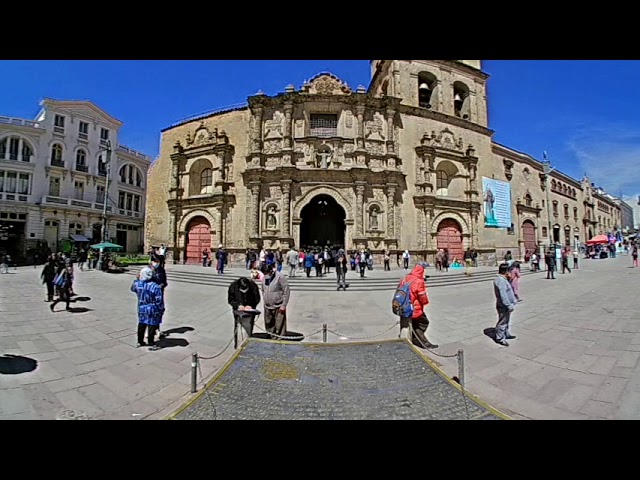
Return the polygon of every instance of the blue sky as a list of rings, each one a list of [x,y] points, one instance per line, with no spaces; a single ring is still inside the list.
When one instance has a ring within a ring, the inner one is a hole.
[[[260,89],[269,95],[281,92],[290,83],[297,87],[318,72],[328,70],[345,80],[353,89],[360,84],[367,86],[370,78],[370,66],[368,60],[226,61],[50,61],[0,61],[0,115],[33,118],[38,110],[38,102],[43,97],[90,100],[125,123],[120,138],[122,144],[156,157],[158,153],[160,130],[181,119],[217,108],[240,103]],[[546,149],[553,164],[562,171],[577,178],[586,173],[598,184],[613,194],[635,195],[640,193],[640,111],[637,107],[640,102],[640,61],[497,61],[485,60],[482,68],[491,75],[489,82],[489,121],[496,141],[540,159]]]

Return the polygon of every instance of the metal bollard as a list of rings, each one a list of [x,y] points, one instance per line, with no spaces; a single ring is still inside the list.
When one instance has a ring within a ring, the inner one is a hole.
[[[458,351],[458,376],[461,387],[464,388],[465,386],[464,356],[464,352],[461,348]]]
[[[192,354],[191,367],[191,393],[196,393],[197,391],[197,374],[198,360],[198,356],[197,352]]]
[[[327,325],[325,322],[323,325],[322,335],[323,333],[323,343],[327,343]]]

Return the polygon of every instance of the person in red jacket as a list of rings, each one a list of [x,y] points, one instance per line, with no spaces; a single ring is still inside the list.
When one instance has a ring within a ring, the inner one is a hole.
[[[426,331],[429,325],[429,321],[423,308],[429,304],[425,280],[425,268],[426,264],[420,261],[408,275],[401,280],[399,287],[410,281],[410,296],[413,307],[413,315],[411,319],[413,333],[412,337],[412,341],[417,347],[432,349],[438,348],[438,345],[431,343],[426,337]],[[401,328],[409,328],[409,318],[401,318]]]

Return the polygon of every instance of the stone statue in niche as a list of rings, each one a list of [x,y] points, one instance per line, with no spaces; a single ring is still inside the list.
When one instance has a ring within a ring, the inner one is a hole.
[[[271,206],[268,210],[267,215],[267,229],[272,230],[276,230],[277,226],[276,210],[275,206]]]
[[[317,160],[316,164],[317,168],[328,169],[330,165],[333,154],[330,149],[326,148],[322,148],[318,150],[317,155]]]
[[[370,230],[377,230],[379,229],[379,225],[378,220],[379,211],[378,207],[375,205],[370,208],[369,217],[369,222]]]

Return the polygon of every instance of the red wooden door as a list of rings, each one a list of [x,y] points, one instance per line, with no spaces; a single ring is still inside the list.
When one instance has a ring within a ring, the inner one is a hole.
[[[529,250],[531,254],[534,252],[537,246],[535,230],[535,227],[533,223],[529,221],[525,221],[522,226],[524,245],[526,250]]]
[[[464,253],[464,247],[460,225],[455,220],[449,219],[445,219],[440,224],[438,228],[437,245],[437,249],[447,249],[449,253],[449,263],[453,262],[454,258],[460,261],[463,261]]]
[[[211,256],[211,243],[210,224],[204,217],[197,217],[189,225],[187,241],[187,264],[202,264],[202,251],[207,250]]]

